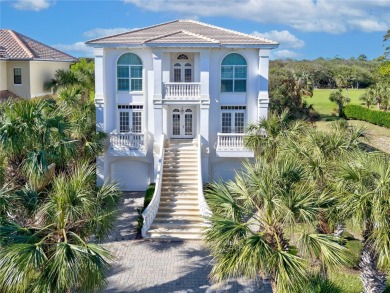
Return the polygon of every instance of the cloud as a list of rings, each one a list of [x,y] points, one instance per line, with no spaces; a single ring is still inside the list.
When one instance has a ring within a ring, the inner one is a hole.
[[[90,30],[83,33],[84,36],[88,38],[99,38],[111,35],[119,34],[122,33],[137,29],[138,28],[96,28],[91,30]]]
[[[300,56],[301,55],[293,51],[287,50],[277,50],[273,52],[271,52],[271,59],[287,59],[292,58],[290,59],[296,58]]]
[[[22,10],[38,11],[49,8],[53,3],[54,5],[54,1],[46,0],[16,0],[12,5],[15,9]]]
[[[52,45],[52,47],[65,52],[71,55],[87,57],[92,57],[94,56],[93,52],[93,48],[91,47],[86,46],[84,42],[75,42],[77,43],[69,44],[60,44]]]
[[[347,1],[311,0],[232,0],[228,1],[224,0],[212,0],[214,2],[194,0],[179,1],[175,0],[150,0],[146,1],[142,0],[124,0],[124,2],[135,5],[143,9],[156,12],[168,11],[177,13],[183,16],[188,15],[189,11],[193,15],[205,17],[230,17],[251,20],[260,23],[287,25],[300,31],[313,32],[325,32],[335,34],[339,34],[348,31],[354,30],[365,31],[386,31],[386,28],[390,27],[390,0],[351,0]]]
[[[256,31],[251,34],[253,35],[264,38],[279,42],[281,48],[300,48],[304,47],[305,43],[305,42],[289,32],[289,31],[285,30],[281,31],[274,30],[264,33],[260,33]]]

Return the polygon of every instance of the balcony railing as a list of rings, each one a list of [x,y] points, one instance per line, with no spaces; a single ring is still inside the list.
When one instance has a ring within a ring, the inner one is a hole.
[[[164,88],[164,99],[185,99],[183,100],[189,99],[187,100],[199,99],[201,94],[201,84],[199,83],[173,83],[169,82],[171,83],[165,83],[163,84]]]
[[[132,149],[144,149],[145,147],[145,143],[144,134],[142,133],[111,133],[109,137],[110,139],[110,144],[112,148],[117,149],[121,149],[125,148]]]
[[[244,144],[244,138],[245,134],[243,133],[217,133],[218,138],[217,141],[217,149],[220,150],[243,150],[245,149]]]

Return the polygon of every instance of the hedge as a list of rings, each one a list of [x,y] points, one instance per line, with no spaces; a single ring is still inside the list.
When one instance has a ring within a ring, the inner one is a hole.
[[[366,121],[377,125],[382,126],[389,128],[390,128],[390,112],[386,112],[373,110],[357,105],[348,105],[344,107],[344,113],[347,119],[353,119]]]

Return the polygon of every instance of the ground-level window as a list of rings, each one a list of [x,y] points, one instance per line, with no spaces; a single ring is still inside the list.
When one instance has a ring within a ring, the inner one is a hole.
[[[142,118],[143,106],[141,105],[118,105],[118,124],[119,132],[124,133],[122,132],[142,133]]]
[[[21,68],[14,68],[14,84],[18,84],[18,85],[22,84]]]
[[[221,106],[221,129],[222,133],[244,133],[245,129],[245,118],[246,106]]]

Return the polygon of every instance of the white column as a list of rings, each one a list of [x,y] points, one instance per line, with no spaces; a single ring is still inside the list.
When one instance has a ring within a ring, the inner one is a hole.
[[[201,99],[204,100],[209,100],[209,83],[210,77],[209,79],[210,63],[210,50],[206,49],[200,51],[200,72],[201,92]]]
[[[258,83],[259,87],[258,100],[258,120],[265,119],[268,117],[268,111],[269,97],[268,86],[269,64],[269,57],[270,49],[259,49],[259,78]]]
[[[154,100],[161,100],[162,96],[162,59],[163,55],[162,50],[157,49],[159,50],[153,50],[153,63],[154,81],[153,88],[154,96]]]
[[[153,49],[153,71],[154,75],[153,88],[153,107],[154,133],[153,155],[154,161],[154,183],[157,175],[157,170],[159,159],[159,151],[162,143],[161,138],[163,131],[163,118],[162,95],[162,63],[163,53],[161,49]]]
[[[154,104],[154,139],[153,149],[154,167],[154,182],[155,182],[157,174],[158,164],[160,157],[159,158],[161,144],[162,145],[164,143],[161,139],[163,132],[163,108],[161,104],[161,103],[157,104]]]
[[[210,106],[209,103],[205,103],[200,105],[200,137],[201,141],[198,143],[201,143],[202,147],[202,178],[203,182],[208,182],[209,180],[209,125],[209,110]]]

